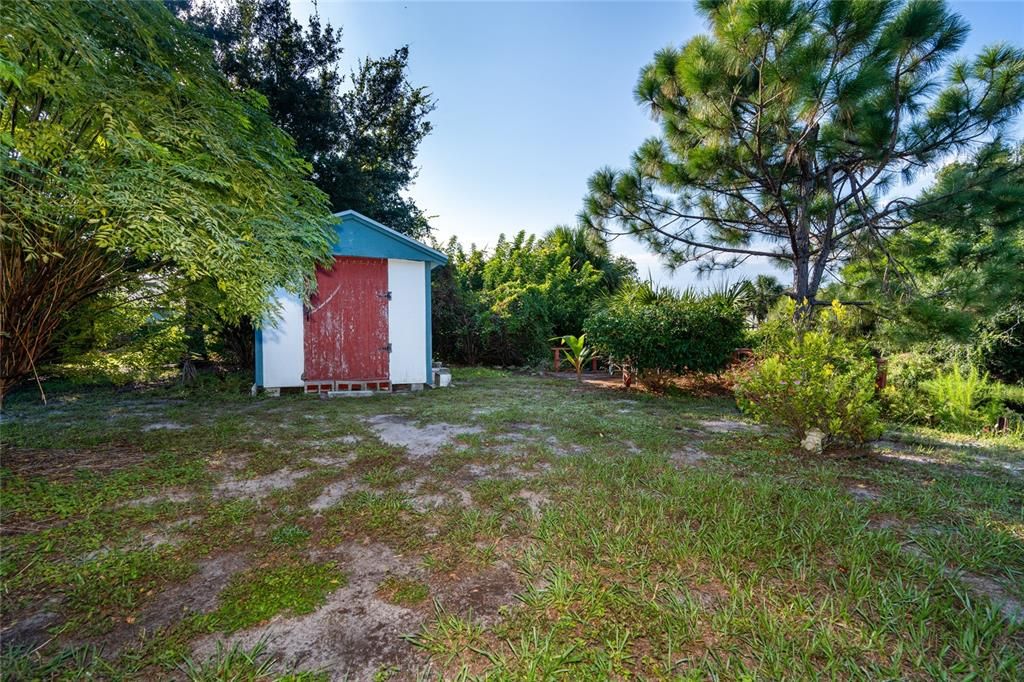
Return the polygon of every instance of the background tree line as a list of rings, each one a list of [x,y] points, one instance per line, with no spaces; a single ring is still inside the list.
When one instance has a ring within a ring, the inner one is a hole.
[[[524,365],[537,363],[546,357],[556,335],[580,333],[585,319],[595,301],[616,291],[636,277],[635,265],[627,259],[613,256],[603,236],[583,227],[558,226],[540,238],[521,231],[509,239],[503,234],[489,253],[471,245],[467,251],[454,237],[442,248],[450,258],[448,266],[435,271],[433,283],[433,337],[435,354],[447,362],[471,364]]]

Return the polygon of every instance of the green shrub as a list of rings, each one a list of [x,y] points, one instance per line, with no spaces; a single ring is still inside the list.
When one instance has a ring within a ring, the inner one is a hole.
[[[825,446],[844,441],[858,443],[875,438],[880,434],[879,409],[875,394],[876,364],[863,344],[849,339],[844,333],[846,311],[836,303],[831,308],[818,314],[811,328],[800,334],[795,328],[787,334],[780,327],[774,337],[778,345],[766,349],[753,369],[739,380],[736,391],[737,401],[742,410],[759,421],[784,427],[801,439],[812,429],[819,429],[825,436]]]
[[[930,423],[932,416],[930,401],[923,395],[922,384],[933,378],[940,369],[940,364],[934,356],[923,352],[905,352],[887,357],[887,383],[880,396],[884,416],[893,422],[925,424]]]
[[[630,364],[637,372],[641,381],[656,387],[669,375],[685,371],[716,372],[724,368],[734,350],[742,344],[744,328],[743,313],[714,296],[700,300],[670,301],[653,304],[614,303],[591,314],[584,324],[587,338],[598,351]]]
[[[542,285],[511,282],[502,285],[485,297],[489,307],[482,312],[479,319],[478,332],[486,352],[485,359],[504,365],[524,365],[546,357],[550,346],[549,340],[553,328],[549,320],[550,302],[546,295],[546,288]]]
[[[121,385],[139,381],[151,381],[171,376],[186,347],[185,333],[176,310],[164,306],[165,300],[154,302],[145,288],[127,286],[95,296],[75,308],[66,318],[61,329],[56,363],[47,369],[77,382],[86,383],[100,382]]]

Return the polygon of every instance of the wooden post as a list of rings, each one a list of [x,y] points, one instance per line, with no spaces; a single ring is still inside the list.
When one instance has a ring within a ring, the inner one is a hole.
[[[558,347],[553,348],[554,358],[554,372],[558,373],[560,369],[560,348]]]

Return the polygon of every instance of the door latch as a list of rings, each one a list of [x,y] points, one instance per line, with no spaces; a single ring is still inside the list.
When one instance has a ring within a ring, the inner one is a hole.
[[[385,291],[387,292],[380,293],[379,296],[387,300],[392,300],[392,292],[390,291]]]
[[[385,352],[391,353],[393,349],[392,350],[392,345],[393,344],[389,343],[387,345],[380,348],[381,351],[387,351]]]

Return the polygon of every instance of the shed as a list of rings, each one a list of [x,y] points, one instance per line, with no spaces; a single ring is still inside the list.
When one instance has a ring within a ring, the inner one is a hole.
[[[255,334],[255,384],[277,394],[281,388],[301,387],[306,393],[392,391],[397,387],[420,388],[433,382],[431,338],[431,269],[447,262],[447,256],[351,209],[337,214],[333,269],[317,269],[317,290],[307,305],[298,297],[279,289],[275,294],[281,312],[278,319],[265,319]]]

